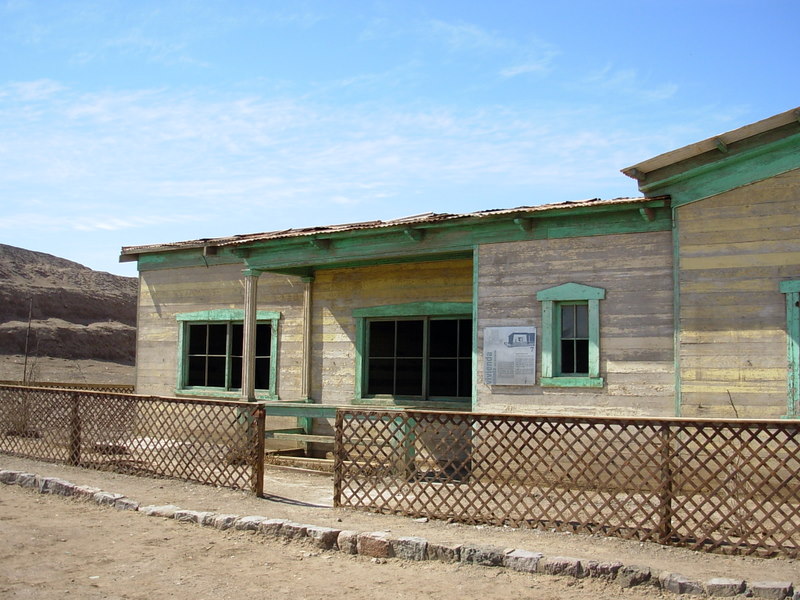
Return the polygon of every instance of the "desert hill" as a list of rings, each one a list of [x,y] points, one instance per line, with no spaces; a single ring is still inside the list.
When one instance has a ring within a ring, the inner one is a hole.
[[[28,343],[28,356],[78,360],[96,360],[132,365],[134,361],[137,279],[91,270],[77,263],[47,254],[0,244],[0,355],[24,355],[29,312],[32,306],[31,330]]]

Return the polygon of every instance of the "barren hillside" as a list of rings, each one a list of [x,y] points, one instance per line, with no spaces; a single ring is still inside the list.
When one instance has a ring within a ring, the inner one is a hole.
[[[24,355],[29,312],[32,306],[32,316],[28,347],[29,358],[44,357],[78,360],[87,359],[132,365],[134,361],[136,297],[137,279],[94,271],[77,263],[47,254],[0,244],[0,355]]]

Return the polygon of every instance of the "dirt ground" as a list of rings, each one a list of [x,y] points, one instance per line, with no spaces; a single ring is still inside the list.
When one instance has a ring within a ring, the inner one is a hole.
[[[355,600],[385,595],[398,598],[564,598],[646,599],[676,597],[651,588],[622,589],[616,584],[595,580],[522,574],[503,569],[427,562],[383,561],[314,549],[299,542],[283,543],[241,532],[227,532],[96,506],[61,497],[43,495],[15,486],[0,486],[0,598],[61,598],[67,593],[83,598],[243,598],[255,593],[297,598],[327,598],[340,595]],[[392,536],[415,535],[439,542],[474,543],[541,552],[547,556],[565,556],[618,561],[676,573],[701,582],[714,577],[737,577],[752,581],[800,581],[800,561],[719,556],[607,538],[430,522],[332,508],[331,476],[269,467],[265,479],[266,498],[258,499],[246,493],[170,480],[150,479],[81,469],[0,455],[0,468],[23,470],[124,494],[142,504],[172,504],[188,509],[292,519],[298,522],[361,531],[388,531]]]

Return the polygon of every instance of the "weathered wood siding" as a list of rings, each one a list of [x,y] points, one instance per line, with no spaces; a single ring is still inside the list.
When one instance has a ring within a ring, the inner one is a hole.
[[[146,271],[141,274],[139,294],[137,340],[136,393],[171,396],[175,394],[177,382],[179,323],[175,320],[178,313],[220,309],[243,309],[244,288],[241,265],[219,266]],[[258,286],[258,309],[277,311],[281,313],[278,329],[279,350],[276,392],[283,399],[299,399],[301,386],[303,285],[299,279],[265,273],[260,276]]]
[[[680,371],[682,383],[682,414],[686,416],[715,417],[779,417],[786,413],[787,379],[786,322],[785,296],[779,290],[779,281],[800,278],[800,170],[791,172],[677,208],[680,251]]]
[[[327,404],[351,404],[355,392],[355,321],[352,315],[354,309],[359,308],[416,302],[472,302],[472,260],[467,260],[413,263],[317,271],[313,285],[312,340],[314,350],[312,358],[312,398]]]
[[[482,348],[483,328],[490,326],[534,325],[541,336],[541,307],[535,296],[538,291],[569,282],[605,288],[606,299],[600,301],[600,375],[605,378],[605,387],[596,389],[566,388],[545,388],[538,386],[486,386],[479,368],[477,410],[550,414],[583,414],[671,416],[674,412],[673,299],[672,246],[670,231],[557,239],[483,245],[479,252],[479,300],[478,304],[479,348]],[[541,371],[541,344],[537,350],[537,381]]]

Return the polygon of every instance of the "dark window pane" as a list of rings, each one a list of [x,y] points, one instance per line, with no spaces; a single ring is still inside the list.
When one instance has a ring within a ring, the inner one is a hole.
[[[256,356],[263,357],[269,357],[271,354],[271,325],[267,324],[258,324],[256,328]]]
[[[472,354],[472,319],[463,319],[459,321],[459,349],[458,356],[464,358],[471,358]]]
[[[588,311],[588,305],[575,305],[576,321],[576,333],[575,337],[580,338],[589,338]]]
[[[189,354],[195,355],[202,354],[206,354],[207,325],[189,325]]]
[[[429,341],[430,355],[432,358],[443,357],[456,357],[458,352],[458,320],[432,320],[429,324]]]
[[[423,337],[424,325],[422,320],[413,320],[409,321],[403,320],[397,322],[397,333],[396,356],[401,357],[423,357]]]
[[[369,357],[395,357],[395,321],[373,321],[369,323]]]
[[[186,385],[191,386],[201,386],[205,385],[205,378],[206,358],[203,356],[194,356],[189,357],[187,377]]]
[[[396,379],[395,394],[399,395],[422,396],[422,373],[423,361],[420,359],[398,359],[396,362]]]
[[[458,395],[458,359],[434,359],[430,361],[429,378],[429,396],[447,396],[454,397]]]
[[[227,352],[227,324],[216,324],[212,325],[208,325],[208,355],[216,355],[225,356]]]
[[[370,359],[368,367],[368,394],[394,394],[394,359]]]
[[[270,389],[270,358],[257,358],[255,365],[255,389],[266,390]]]
[[[212,387],[225,387],[225,364],[226,360],[224,356],[217,357],[215,356],[209,356],[207,364],[207,376],[206,385]]]
[[[243,362],[241,357],[232,357],[230,363],[230,388],[237,389],[241,389],[242,375],[242,366]]]
[[[588,340],[582,339],[584,340],[576,340],[575,345],[575,365],[576,363],[575,372],[577,373],[584,374],[588,374],[589,368],[589,347]]]
[[[244,328],[242,324],[231,324],[231,354],[234,356],[243,356],[243,340]]]
[[[574,305],[566,305],[561,307],[561,338],[575,338],[574,315]]]
[[[561,374],[571,374],[575,373],[575,363],[574,358],[575,340],[561,340]]]
[[[471,397],[472,393],[472,359],[461,359],[458,361],[459,367],[458,382],[458,397]]]

